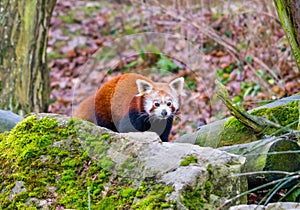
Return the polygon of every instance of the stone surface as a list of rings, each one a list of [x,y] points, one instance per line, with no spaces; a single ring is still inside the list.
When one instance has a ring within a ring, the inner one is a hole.
[[[299,210],[300,208],[300,203],[290,202],[279,202],[277,203],[271,203],[266,206],[259,205],[243,205],[233,206],[228,210]]]
[[[0,110],[0,132],[8,131],[12,129],[16,124],[22,120],[22,117],[11,112],[10,111]]]
[[[17,181],[15,185],[12,189],[10,193],[10,200],[11,200],[17,195],[21,193],[26,191],[26,189],[24,185],[23,181]]]
[[[150,132],[131,133],[117,134],[119,140],[111,142],[110,147],[106,154],[117,164],[113,173],[124,177],[127,181],[132,182],[137,186],[146,179],[155,179],[157,183],[162,183],[173,186],[175,190],[171,196],[181,206],[180,200],[182,192],[188,188],[196,190],[204,187],[208,181],[212,184],[211,194],[213,198],[216,192],[224,197],[218,196],[217,205],[247,189],[246,181],[241,177],[231,176],[241,171],[241,166],[245,163],[245,158],[240,156],[234,155],[215,149],[208,147],[200,147],[196,145],[181,143],[177,143],[161,142],[157,134]],[[197,161],[187,166],[180,166],[186,157],[194,156]],[[135,167],[123,167],[129,161]],[[96,153],[91,156],[97,157]],[[208,206],[210,208],[217,206]]]

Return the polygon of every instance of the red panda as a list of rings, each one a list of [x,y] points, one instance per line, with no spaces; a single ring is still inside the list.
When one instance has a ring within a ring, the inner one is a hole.
[[[107,82],[103,86],[99,88],[95,95],[84,100],[79,106],[74,115],[74,117],[85,119],[98,125],[119,132],[152,131],[157,133],[164,142],[168,141],[173,122],[174,116],[178,113],[180,104],[180,97],[183,93],[184,79],[181,77],[174,80],[169,83],[156,83],[139,74],[129,73],[118,76]]]

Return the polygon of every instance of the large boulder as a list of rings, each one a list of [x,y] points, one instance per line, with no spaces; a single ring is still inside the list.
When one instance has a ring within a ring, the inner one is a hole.
[[[28,208],[35,206],[39,206],[45,209],[51,208],[62,209],[66,208],[81,209],[91,207],[91,209],[153,209],[157,208],[188,209],[215,209],[227,200],[246,190],[247,186],[245,178],[233,175],[241,172],[241,168],[245,162],[245,158],[214,149],[189,144],[161,142],[158,136],[154,133],[135,133],[121,134],[115,133],[87,122],[63,116],[50,114],[39,114],[26,118],[9,133],[0,134],[0,205],[2,209]],[[246,198],[242,197],[235,200],[233,204],[246,203]]]

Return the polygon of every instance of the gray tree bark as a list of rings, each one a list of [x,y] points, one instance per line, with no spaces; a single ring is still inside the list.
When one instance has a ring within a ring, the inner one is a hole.
[[[281,23],[286,35],[293,52],[299,71],[300,73],[300,1],[298,0],[274,0],[278,15],[280,19]]]
[[[10,110],[16,113],[23,115],[30,112],[46,112],[48,107],[50,92],[50,80],[49,71],[47,68],[46,56],[47,36],[51,16],[56,0],[0,0],[0,35],[1,33],[0,46],[0,109]]]

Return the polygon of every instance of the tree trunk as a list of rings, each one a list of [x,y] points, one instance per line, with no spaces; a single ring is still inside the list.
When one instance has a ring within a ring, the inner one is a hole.
[[[299,70],[300,72],[300,1],[298,0],[274,0],[278,15],[282,24],[282,26],[288,39],[289,43],[291,47]]]
[[[46,57],[47,35],[51,16],[56,0],[48,0],[44,1],[40,0],[2,0],[0,3],[0,32],[1,36],[0,43],[0,95],[0,109],[10,110],[16,113],[23,115],[30,112],[43,112],[47,111],[49,102],[50,88],[50,80],[49,71],[47,68]]]

